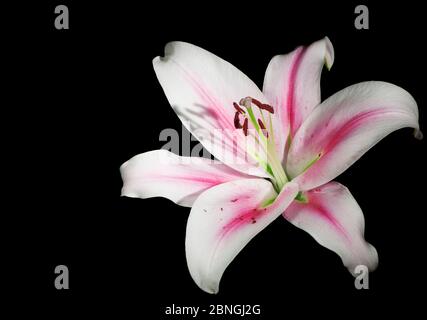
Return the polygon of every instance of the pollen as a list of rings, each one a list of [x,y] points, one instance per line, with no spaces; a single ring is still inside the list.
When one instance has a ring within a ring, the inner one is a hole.
[[[248,98],[252,100],[250,101],[260,109],[265,110],[273,114],[274,114],[274,110],[273,107],[267,104],[264,104],[257,100],[258,99],[250,98],[250,97]]]
[[[234,118],[234,125],[236,129],[241,129],[242,127],[241,123],[240,122],[240,113],[238,112],[236,112]]]
[[[238,113],[245,114],[245,111],[235,102],[233,102],[233,105],[235,109]]]
[[[247,136],[255,139],[246,142],[250,142],[250,148],[249,153],[262,167],[269,176],[276,190],[280,191],[284,185],[288,182],[288,179],[277,154],[273,127],[274,108],[270,105],[262,102],[249,96],[240,99],[238,103],[233,102],[234,116],[234,126],[236,130],[242,130],[240,134]]]
[[[264,135],[264,136],[268,138],[268,131],[267,131],[265,126],[261,119],[258,119],[258,123]]]
[[[249,120],[251,122],[252,126],[259,131],[261,131],[266,138],[270,137],[268,131],[264,122],[260,119],[255,120],[252,108],[253,105],[258,108],[262,116],[262,110],[265,110],[271,114],[274,114],[274,110],[273,107],[267,104],[263,103],[256,99],[248,96],[239,100],[239,103],[233,102],[233,106],[235,110],[234,119],[234,127],[237,129],[243,129],[243,132],[247,137],[248,133]],[[240,120],[241,115],[244,119],[243,126]],[[242,107],[246,108],[246,112],[243,108]],[[261,117],[264,119],[264,116]]]
[[[243,126],[243,131],[246,137],[248,134],[248,120],[249,119],[245,118]]]

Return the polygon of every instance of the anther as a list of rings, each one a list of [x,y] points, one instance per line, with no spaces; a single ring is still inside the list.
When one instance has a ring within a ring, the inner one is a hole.
[[[258,100],[250,97],[246,97],[246,98],[241,99],[239,103],[243,106],[248,107],[248,104],[250,107],[250,103],[252,103],[258,107],[260,109],[265,110],[273,114],[274,114],[274,110],[273,107],[267,104],[264,104],[262,103]]]
[[[257,99],[251,98],[251,102],[257,106],[257,108],[258,106],[260,109],[263,104],[259,101]]]
[[[248,134],[248,120],[249,119],[245,118],[243,126],[243,131],[246,137]]]
[[[238,129],[242,128],[242,124],[241,126],[239,115],[240,115],[239,112],[236,112],[234,118],[234,125],[236,129]]]
[[[245,111],[235,102],[233,102],[233,105],[236,111],[242,114],[245,114]]]
[[[272,114],[274,114],[274,110],[273,107],[267,104],[262,104],[261,106],[257,106],[261,109],[263,109],[267,111]]]
[[[268,131],[267,131],[265,126],[263,122],[262,123],[261,119],[258,119],[258,123],[264,135],[264,136],[268,138]]]

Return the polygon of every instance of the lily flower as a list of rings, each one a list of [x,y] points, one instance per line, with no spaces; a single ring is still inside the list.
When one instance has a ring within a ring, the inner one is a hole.
[[[419,138],[418,107],[412,96],[402,88],[386,82],[371,81],[355,84],[341,90],[321,103],[320,78],[324,63],[329,70],[334,62],[334,50],[329,38],[324,38],[306,47],[299,47],[289,54],[274,56],[267,68],[262,91],[244,74],[232,65],[206,50],[185,42],[173,42],[166,44],[164,57],[156,57],[153,61],[154,70],[170,104],[184,125],[216,159],[199,158],[195,162],[165,150],[151,151],[135,156],[121,166],[123,182],[122,196],[145,198],[162,196],[191,209],[187,224],[185,247],[188,267],[192,277],[199,287],[209,293],[217,293],[220,280],[226,268],[247,243],[279,216],[307,232],[321,245],[337,253],[346,267],[354,274],[356,265],[365,265],[371,272],[378,264],[377,250],[364,239],[364,217],[359,205],[345,186],[332,180],[348,168],[376,143],[393,131],[405,127],[413,127]],[[213,132],[222,131],[220,151],[217,147],[219,140]]]

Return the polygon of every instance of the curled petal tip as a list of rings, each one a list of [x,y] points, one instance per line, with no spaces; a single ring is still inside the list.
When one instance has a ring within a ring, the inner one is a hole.
[[[328,70],[330,70],[331,69],[334,62],[334,49],[332,43],[328,37],[326,37],[324,38],[325,46],[325,60],[324,62]]]
[[[200,288],[205,292],[209,294],[213,294],[214,295],[218,294],[219,290],[219,283],[217,282],[215,283],[204,283],[198,284],[199,288]]]
[[[414,132],[414,137],[418,140],[422,140],[423,138],[423,134],[421,130],[419,129],[415,129]]]

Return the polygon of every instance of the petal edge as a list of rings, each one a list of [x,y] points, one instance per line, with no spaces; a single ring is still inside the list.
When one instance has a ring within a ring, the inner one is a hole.
[[[278,197],[269,181],[262,179],[245,179],[226,183],[210,189],[205,192],[196,200],[190,214],[187,225],[186,242],[186,253],[189,270],[192,277],[198,286],[203,290],[209,293],[218,293],[219,283],[223,273],[230,263],[249,241],[282,213],[295,197],[298,191],[298,186],[291,182],[285,185]],[[276,200],[269,206],[264,207],[266,201],[277,196]]]
[[[299,228],[307,232],[321,245],[337,253],[341,258],[344,264],[349,270],[354,275],[356,265],[365,265],[371,271],[376,269],[378,262],[378,255],[376,249],[364,240],[364,231],[365,223],[363,214],[358,204],[346,187],[336,182],[331,182],[320,187],[305,193],[308,200],[307,204],[296,202],[292,203],[283,214],[284,218]]]

